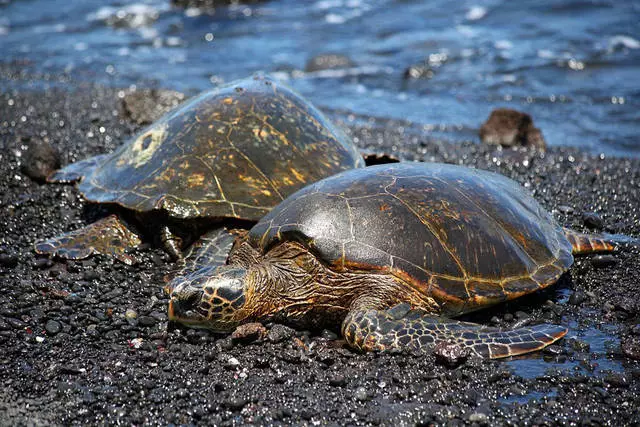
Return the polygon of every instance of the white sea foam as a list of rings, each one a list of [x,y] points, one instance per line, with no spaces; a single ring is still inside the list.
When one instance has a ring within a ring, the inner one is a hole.
[[[347,19],[345,16],[333,13],[331,13],[326,15],[325,19],[327,23],[334,24],[343,24]]]
[[[609,39],[608,47],[611,51],[621,47],[629,49],[640,49],[640,41],[631,37],[622,35],[617,35]]]
[[[157,20],[161,12],[167,9],[168,6],[155,6],[139,3],[118,7],[104,6],[87,16],[88,21],[100,21],[112,26],[120,27],[135,28],[145,27],[150,25]]]
[[[487,9],[481,6],[472,6],[467,12],[465,16],[466,19],[470,21],[474,21],[479,20],[485,17],[487,13]]]
[[[494,48],[501,50],[508,50],[513,48],[513,43],[508,40],[497,40],[494,44]]]

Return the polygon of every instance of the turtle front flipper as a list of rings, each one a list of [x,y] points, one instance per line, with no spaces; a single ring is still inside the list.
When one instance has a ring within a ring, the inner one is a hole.
[[[99,155],[77,162],[68,165],[50,175],[47,179],[48,182],[63,183],[72,183],[77,181],[91,173],[94,168],[103,162],[105,158],[109,156],[109,154],[102,154],[104,155]]]
[[[170,273],[165,276],[165,281],[167,284],[164,288],[167,295],[171,295],[173,290],[179,286],[183,286],[187,283],[200,283],[206,280],[216,268],[226,264],[227,258],[235,240],[236,235],[224,228],[212,230],[204,234],[183,253],[182,264],[181,268]]]
[[[233,233],[224,228],[220,228],[208,232],[203,235],[186,250],[183,255],[185,265],[182,271],[192,271],[205,266],[217,266],[225,264],[236,237]]]
[[[165,291],[169,295],[176,284],[185,280],[184,278],[191,275],[199,270],[203,270],[208,271],[219,266],[226,264],[227,258],[235,239],[235,235],[224,228],[209,231],[203,235],[186,250],[182,254],[181,265],[178,269],[171,272],[165,276],[165,280],[169,284],[165,287]]]
[[[46,254],[67,259],[84,259],[95,253],[110,255],[130,266],[136,262],[135,258],[125,252],[141,244],[140,238],[123,223],[116,215],[111,215],[87,226],[35,244],[35,251],[40,254]]]
[[[384,351],[394,349],[405,349],[418,350],[425,349],[440,342],[447,342],[467,348],[473,353],[481,357],[495,359],[523,354],[539,350],[563,337],[568,330],[560,326],[545,324],[511,330],[486,327],[471,323],[457,321],[430,314],[422,310],[412,310],[408,304],[400,304],[390,309],[384,310],[352,310],[343,322],[342,328],[343,336],[352,347],[365,351]]]

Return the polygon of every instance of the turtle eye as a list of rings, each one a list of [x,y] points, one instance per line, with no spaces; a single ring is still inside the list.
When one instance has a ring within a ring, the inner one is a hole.
[[[201,300],[203,295],[203,291],[200,289],[193,289],[192,291],[187,294],[186,302],[189,304],[197,305],[200,301]]]

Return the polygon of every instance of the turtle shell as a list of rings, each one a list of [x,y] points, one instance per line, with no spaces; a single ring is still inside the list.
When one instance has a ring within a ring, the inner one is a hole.
[[[251,229],[248,236],[250,244],[264,252],[282,241],[297,241],[304,245],[330,268],[339,271],[392,274],[435,299],[445,314],[459,314],[529,293],[554,282],[573,262],[572,247],[558,224],[519,184],[501,175],[459,166],[440,164],[398,163],[348,171],[315,183],[295,193],[268,214]]]
[[[310,183],[348,169],[364,166],[364,162],[353,143],[318,110],[294,91],[268,77],[255,76],[203,93],[163,117],[111,154],[99,156],[70,165],[51,177],[50,181],[72,181],[80,179],[79,189],[86,199],[99,203],[115,203],[138,212],[162,208],[175,218],[212,217],[257,220],[287,196]]]

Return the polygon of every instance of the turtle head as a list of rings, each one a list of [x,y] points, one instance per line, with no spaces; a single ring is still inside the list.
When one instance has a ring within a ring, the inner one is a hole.
[[[251,313],[246,307],[247,297],[247,271],[242,268],[225,266],[214,268],[203,268],[188,275],[175,278],[170,285],[169,319],[192,327],[209,329],[219,332],[230,332],[247,319]]]

